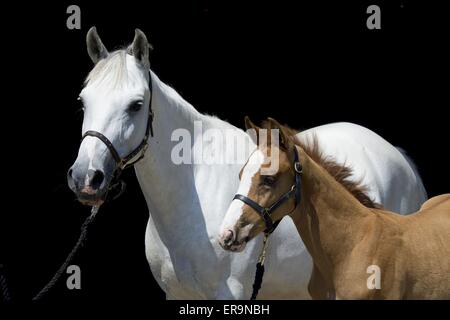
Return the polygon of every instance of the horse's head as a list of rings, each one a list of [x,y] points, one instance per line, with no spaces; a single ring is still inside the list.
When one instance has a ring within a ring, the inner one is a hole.
[[[82,203],[93,205],[98,205],[102,203],[120,163],[117,159],[123,159],[139,147],[146,135],[150,99],[149,76],[149,52],[150,46],[144,33],[137,29],[133,42],[126,50],[119,50],[109,53],[99,37],[94,26],[87,34],[87,51],[95,65],[87,77],[79,98],[83,106],[84,114],[82,129],[83,137],[76,160],[68,172],[68,185]],[[97,136],[88,134],[93,131]]]
[[[250,156],[247,162],[242,169],[239,176],[240,182],[238,193],[228,209],[224,219],[219,237],[219,242],[224,249],[237,252],[245,248],[246,243],[265,230],[270,229],[272,223],[280,220],[295,208],[297,199],[295,187],[297,183],[294,167],[296,161],[294,153],[295,145],[290,134],[276,120],[269,118],[267,122],[268,136],[262,144],[261,139],[257,139],[257,148]],[[279,135],[279,143],[271,143],[271,129],[278,129]],[[256,129],[259,137],[260,128],[254,124],[246,117],[246,129]],[[279,161],[277,166],[278,170],[270,172],[265,172],[264,168],[271,166],[271,161]],[[263,209],[272,208],[272,209],[264,213]],[[274,154],[279,155],[274,158]]]

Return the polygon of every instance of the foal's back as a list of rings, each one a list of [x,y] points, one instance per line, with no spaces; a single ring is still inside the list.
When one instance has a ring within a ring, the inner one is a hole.
[[[426,201],[421,207],[420,212],[430,209],[437,206],[443,205],[444,207],[442,207],[445,211],[445,205],[448,213],[448,211],[450,198],[450,194],[441,194],[443,195],[436,196]]]
[[[450,236],[450,194],[445,194],[433,198],[424,203],[419,211],[411,215],[401,216],[388,211],[373,209],[369,209],[374,213],[373,236],[377,240],[378,245],[370,260],[381,268],[381,292],[372,292],[373,298],[396,299],[450,299]],[[366,244],[371,247],[371,243]]]
[[[423,298],[427,299],[440,298],[450,299],[450,194],[445,194],[432,198],[424,203],[420,211],[410,216],[404,218],[407,221],[404,240],[407,245],[407,249],[405,253],[405,261],[407,269],[407,277],[406,298]]]

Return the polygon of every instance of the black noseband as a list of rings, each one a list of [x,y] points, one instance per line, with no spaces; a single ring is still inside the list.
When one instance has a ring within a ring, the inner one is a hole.
[[[117,164],[118,166],[121,162],[122,164],[122,159],[113,145],[107,137],[101,133],[96,131],[91,130],[87,131],[86,131],[82,137],[83,141],[85,137],[90,136],[95,137],[101,140],[107,147]]]
[[[268,207],[263,207],[251,199],[245,196],[240,194],[236,194],[232,200],[236,199],[242,201],[256,211],[263,219],[265,223],[266,228],[264,232],[269,234],[273,232],[280,222],[280,220],[274,222],[271,215],[275,210],[290,198],[294,195],[295,203],[294,210],[300,202],[301,198],[301,177],[302,169],[301,165],[299,161],[298,152],[294,146],[294,159],[295,181],[290,190],[281,196],[275,203]]]

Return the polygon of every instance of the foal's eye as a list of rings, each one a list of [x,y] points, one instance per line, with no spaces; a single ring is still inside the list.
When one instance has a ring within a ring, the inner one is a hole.
[[[129,105],[128,110],[132,112],[136,112],[140,110],[142,108],[143,102],[144,101],[135,101],[133,102]]]
[[[274,176],[263,176],[262,182],[264,184],[262,185],[271,186],[275,183],[276,180]]]

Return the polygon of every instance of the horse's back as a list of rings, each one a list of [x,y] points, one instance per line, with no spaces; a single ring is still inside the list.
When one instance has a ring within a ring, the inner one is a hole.
[[[353,170],[352,180],[360,182],[368,187],[368,195],[375,201],[381,204],[388,210],[404,214],[417,211],[427,198],[426,193],[419,175],[409,159],[399,150],[380,136],[367,128],[352,123],[340,122],[317,127],[301,132],[297,136],[301,141],[306,142],[311,141],[316,135],[321,150],[324,154],[333,158],[339,163],[344,164]]]

